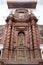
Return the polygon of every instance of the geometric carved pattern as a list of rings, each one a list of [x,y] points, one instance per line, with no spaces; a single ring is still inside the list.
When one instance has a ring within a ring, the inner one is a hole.
[[[29,53],[29,49],[22,45],[19,46],[14,49],[14,52],[16,52],[15,57],[16,55],[16,61],[26,61],[30,59]],[[26,60],[26,58],[27,58],[27,59]]]

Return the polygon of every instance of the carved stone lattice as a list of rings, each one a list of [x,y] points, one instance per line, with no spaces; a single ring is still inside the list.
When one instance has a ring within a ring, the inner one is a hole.
[[[26,47],[22,45],[19,46],[14,49],[15,57],[16,60],[14,61],[22,61],[20,62],[24,61],[25,62],[29,60],[30,58],[29,53],[30,55],[29,51],[30,50]]]

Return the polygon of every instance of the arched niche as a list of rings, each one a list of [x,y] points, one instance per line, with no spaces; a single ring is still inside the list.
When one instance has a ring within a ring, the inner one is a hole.
[[[18,43],[19,45],[23,45],[25,42],[25,33],[21,31],[22,32],[18,32]]]

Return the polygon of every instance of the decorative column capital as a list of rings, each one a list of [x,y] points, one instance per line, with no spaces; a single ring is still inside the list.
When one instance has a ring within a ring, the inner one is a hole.
[[[34,20],[36,23],[38,20],[35,15],[34,17],[34,15],[35,14],[31,13],[31,20]]]
[[[15,21],[14,20],[13,14],[11,14],[7,17],[6,21],[9,25],[10,23]]]
[[[36,23],[33,19],[31,22],[31,25],[35,25]]]

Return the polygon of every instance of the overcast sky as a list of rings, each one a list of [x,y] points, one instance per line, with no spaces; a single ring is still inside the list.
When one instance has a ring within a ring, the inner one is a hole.
[[[10,13],[12,11],[12,9],[8,9],[7,2],[7,0],[0,0],[0,25],[2,25],[6,24],[5,20],[6,18]],[[43,25],[43,0],[37,0],[37,4],[36,9],[33,9],[32,11],[38,19],[38,23],[39,25]],[[14,12],[16,10],[14,9],[13,9]],[[29,8],[28,10],[30,10]]]

